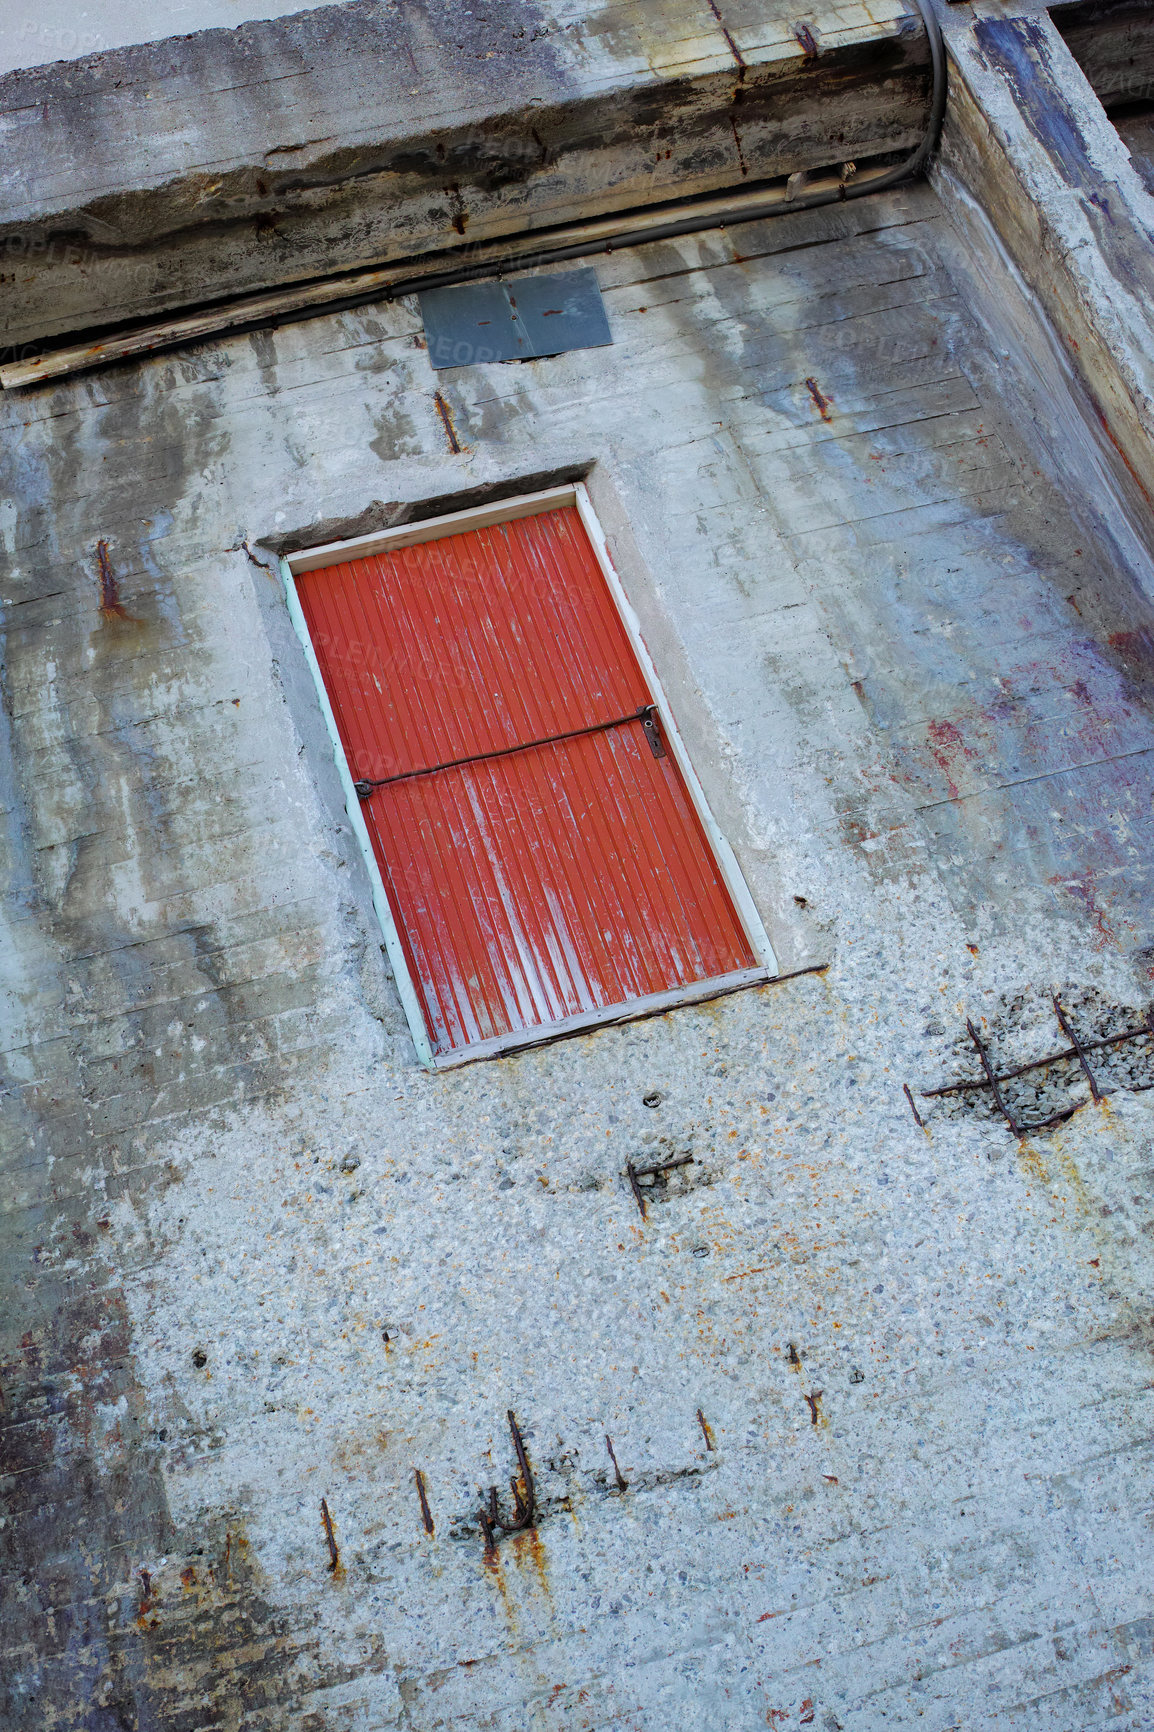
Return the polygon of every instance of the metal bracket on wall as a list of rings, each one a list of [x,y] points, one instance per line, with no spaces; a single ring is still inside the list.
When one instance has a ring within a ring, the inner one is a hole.
[[[434,369],[541,358],[579,349],[609,345],[613,342],[595,270],[587,267],[566,273],[463,284],[430,290],[419,295],[430,363]]]

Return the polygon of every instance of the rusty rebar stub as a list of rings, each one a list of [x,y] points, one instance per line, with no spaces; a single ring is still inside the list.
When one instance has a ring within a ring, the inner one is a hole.
[[[510,1408],[507,1413],[511,1437],[519,1468],[520,1485],[516,1477],[511,1477],[509,1482],[514,1505],[513,1517],[507,1518],[501,1514],[497,1486],[490,1487],[488,1505],[478,1510],[478,1520],[485,1538],[485,1552],[490,1555],[495,1551],[498,1535],[523,1531],[535,1525],[536,1509],[536,1493],[533,1477],[521,1433],[513,1412]]]

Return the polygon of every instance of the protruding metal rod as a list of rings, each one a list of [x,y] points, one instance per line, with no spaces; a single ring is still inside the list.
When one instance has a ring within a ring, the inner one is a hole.
[[[487,1511],[483,1507],[478,1513],[478,1517],[484,1536],[486,1554],[491,1554],[495,1552],[495,1537],[494,1530]]]
[[[686,1154],[646,1166],[633,1169],[638,1177],[660,1174],[695,1162],[695,1157],[691,1154]]]
[[[517,1525],[521,1527],[531,1526],[535,1513],[535,1490],[533,1478],[521,1434],[516,1422],[513,1410],[507,1410],[507,1417],[525,1491],[525,1501],[523,1505],[519,1495],[517,1500],[520,1508],[524,1510],[524,1518]]]
[[[916,1123],[919,1127],[924,1129],[924,1122],[917,1108],[908,1084],[903,1084],[903,1089],[912,1113]]]
[[[339,1564],[339,1553],[335,1538],[333,1526],[326,1499],[322,1498],[321,1503],[321,1511],[323,1524],[330,1557],[330,1571],[335,1573]]]
[[[1148,1012],[1141,1027],[1091,1040],[1082,1040],[1076,1033],[1056,995],[1052,995],[1052,1002],[1063,1032],[1072,1043],[1069,1047],[997,1074],[990,1064],[987,1051],[972,1022],[967,1021],[967,1029],[982,1061],[985,1076],[918,1092],[924,1100],[992,1088],[999,1109],[1015,1135],[1020,1136],[1053,1127],[1071,1118],[1082,1103],[1077,1100],[1042,1120],[1018,1121],[1009,1110],[999,1085],[1066,1060],[1077,1059],[1090,1087],[1093,1099],[1098,1103],[1107,1097],[1093,1076],[1088,1057],[1089,1053],[1112,1048],[1131,1041],[1154,1038],[1154,1011]],[[918,1125],[923,1123],[908,1085],[902,1086]],[[1128,1085],[1135,1093],[1154,1087],[1154,1083],[1134,1083]]]
[[[1133,1040],[1154,1037],[1154,1013],[1145,1026],[1100,1039],[1079,1042],[1083,1051],[1088,1053],[1112,1047]],[[1001,1073],[997,1080],[1005,1082],[1044,1068],[1060,1060],[1078,1057],[1076,1047],[1069,1047]],[[983,1077],[920,1091],[921,1097],[927,1099],[936,1098],[950,1094],[984,1089],[990,1086],[989,1077]]]
[[[1020,1136],[1024,1134],[1022,1127],[1018,1124],[1006,1103],[1000,1089],[998,1080],[990,1063],[986,1049],[972,1021],[967,1019],[967,1029],[981,1060],[986,1076],[993,1091],[996,1103],[1015,1135]]]
[[[641,1178],[659,1175],[693,1163],[696,1158],[691,1154],[686,1154],[661,1162],[639,1167],[632,1162],[627,1162],[626,1173],[635,1199],[643,1219],[647,1218],[647,1212],[645,1196],[639,1184]]]
[[[1053,998],[1054,1009],[1061,1028],[1074,1049],[1083,1072],[1089,1084],[1093,1098],[1096,1102],[1101,1100],[1101,1094],[1087,1058],[1085,1049],[1065,1015],[1057,994]]]
[[[423,1524],[426,1532],[432,1537],[434,1533],[434,1524],[429,1505],[423,1475],[419,1469],[414,1468],[414,1476],[419,1498]]]
[[[512,1441],[518,1464],[520,1479],[510,1477],[510,1486],[514,1508],[513,1516],[507,1518],[500,1513],[497,1486],[490,1487],[487,1508],[483,1506],[478,1513],[478,1519],[484,1535],[486,1552],[491,1553],[495,1550],[497,1531],[508,1533],[522,1531],[534,1525],[536,1510],[536,1497],[533,1477],[522,1437],[513,1410],[509,1409],[507,1415]]]

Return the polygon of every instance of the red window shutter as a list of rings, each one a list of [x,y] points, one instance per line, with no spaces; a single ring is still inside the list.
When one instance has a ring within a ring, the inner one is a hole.
[[[435,1053],[440,1055],[757,967],[754,955],[672,753],[655,757],[641,714],[653,700],[576,508],[568,506],[307,572],[297,579],[298,593],[354,780],[375,784],[362,807]]]

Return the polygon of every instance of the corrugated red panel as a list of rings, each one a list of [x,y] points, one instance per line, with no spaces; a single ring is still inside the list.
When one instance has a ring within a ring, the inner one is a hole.
[[[570,507],[330,567],[298,578],[298,590],[350,762],[358,776],[371,780],[536,739],[627,714],[650,700],[625,631],[596,563],[577,510]]]
[[[756,966],[754,957],[672,754],[655,759],[636,713],[651,696],[575,507],[566,508],[305,574],[297,584],[354,779],[404,778],[374,789],[363,808],[435,1050],[440,1054]],[[533,743],[594,724],[598,730],[555,743]],[[506,754],[453,768],[436,767],[496,750]]]

